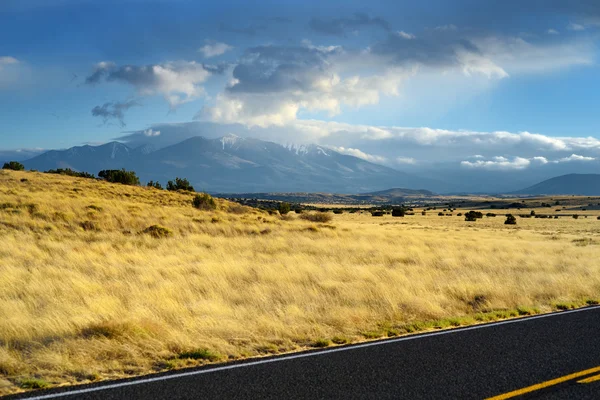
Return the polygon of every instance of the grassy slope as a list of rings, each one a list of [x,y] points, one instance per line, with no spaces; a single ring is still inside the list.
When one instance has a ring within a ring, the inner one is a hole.
[[[504,217],[488,218],[470,224],[458,217],[439,217],[434,212],[402,218],[375,218],[365,214],[337,214],[331,224],[314,224],[292,216],[282,219],[219,200],[218,211],[201,211],[191,208],[191,195],[37,173],[0,171],[0,395],[34,387],[120,377],[203,363],[259,355],[400,334],[433,327],[443,327],[585,303],[600,299],[600,222],[595,218],[519,219],[517,227],[503,225]],[[151,225],[162,225],[172,232],[171,236],[157,239],[143,231]]]

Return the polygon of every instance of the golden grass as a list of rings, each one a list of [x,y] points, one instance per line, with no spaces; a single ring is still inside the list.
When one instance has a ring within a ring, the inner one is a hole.
[[[331,223],[308,222],[291,213],[284,219],[220,200],[216,211],[198,211],[191,206],[192,195],[38,173],[0,171],[0,395],[31,388],[114,378],[198,364],[350,342],[578,305],[600,300],[600,221],[588,211],[589,218],[533,219],[517,218],[518,226],[504,226],[504,217],[486,218],[470,224],[457,215],[440,217],[433,211],[403,218],[373,217],[366,213],[335,215]]]

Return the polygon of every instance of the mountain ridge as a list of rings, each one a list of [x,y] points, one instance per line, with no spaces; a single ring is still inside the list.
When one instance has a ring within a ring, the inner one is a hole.
[[[78,146],[64,150],[52,150],[23,162],[27,168],[39,170],[66,168],[95,173],[103,169],[117,169],[124,168],[136,171],[142,181],[152,180],[165,183],[177,176],[186,178],[199,190],[228,193],[261,192],[320,192],[361,193],[387,189],[391,187],[407,187],[432,189],[438,191],[444,188],[444,182],[420,177],[377,164],[318,145],[288,146],[252,138],[244,138],[234,135],[228,135],[212,140],[202,136],[195,136],[178,143],[158,149],[142,145],[134,149],[116,141],[97,146]]]
[[[600,195],[600,174],[578,174],[574,173],[559,176],[548,179],[523,189],[510,193],[513,194],[546,195],[580,195],[595,196]]]

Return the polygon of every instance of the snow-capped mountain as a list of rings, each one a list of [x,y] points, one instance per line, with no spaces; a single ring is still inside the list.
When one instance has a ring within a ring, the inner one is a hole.
[[[82,146],[60,151],[50,151],[24,162],[27,168],[42,170],[68,168],[97,174],[99,170],[124,168],[136,171],[143,181],[150,180],[165,182],[176,177],[185,177],[199,190],[234,193],[239,192],[296,191],[354,193],[385,189],[391,187],[407,187],[417,189],[441,190],[443,183],[411,175],[355,157],[341,154],[328,148],[316,145],[284,146],[271,142],[248,138],[242,138],[231,134],[217,139],[208,139],[198,136],[158,150],[145,146],[132,149],[121,143],[113,142],[100,146]]]

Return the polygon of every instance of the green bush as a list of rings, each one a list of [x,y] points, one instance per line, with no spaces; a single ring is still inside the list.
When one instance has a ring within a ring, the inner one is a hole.
[[[278,210],[281,215],[284,215],[290,212],[291,211],[291,207],[289,203],[285,202],[281,202],[278,206]]]
[[[212,210],[216,209],[217,205],[214,199],[210,195],[206,193],[202,193],[195,196],[192,202],[193,206],[194,207],[201,210]]]
[[[69,168],[63,169],[59,168],[59,169],[45,171],[45,173],[54,174],[64,175],[69,176],[85,178],[93,179],[97,178],[94,175],[86,172],[81,172],[75,171]]]
[[[394,208],[392,211],[392,216],[395,217],[403,217],[405,216],[405,212],[404,208]]]
[[[471,222],[475,221],[479,218],[483,218],[483,214],[480,212],[472,211],[468,211],[470,212],[465,213],[465,221],[467,221]]]
[[[162,185],[157,181],[156,182],[151,180],[147,183],[146,187],[152,187],[158,189],[163,189]]]
[[[11,161],[4,164],[2,169],[13,170],[18,171],[22,171],[25,169],[24,165],[18,162],[14,161]]]
[[[134,171],[127,171],[124,169],[119,170],[103,170],[98,173],[99,177],[109,182],[114,183],[119,183],[127,185],[139,185],[140,183],[139,179]]]
[[[168,181],[167,186],[167,190],[172,191],[176,191],[180,190],[191,191],[191,192],[195,191],[193,187],[187,179],[183,178],[176,177],[174,181]]]

